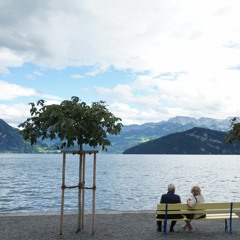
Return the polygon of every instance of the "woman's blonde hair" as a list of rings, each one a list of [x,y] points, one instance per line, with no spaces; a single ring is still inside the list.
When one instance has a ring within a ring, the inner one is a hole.
[[[201,194],[201,190],[199,186],[193,186],[191,190],[191,193],[195,196],[196,195],[200,195]]]

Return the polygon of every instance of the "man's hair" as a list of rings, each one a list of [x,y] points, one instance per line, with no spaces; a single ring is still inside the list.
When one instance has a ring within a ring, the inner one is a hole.
[[[168,191],[171,192],[175,192],[175,185],[171,183],[171,184],[168,185]]]

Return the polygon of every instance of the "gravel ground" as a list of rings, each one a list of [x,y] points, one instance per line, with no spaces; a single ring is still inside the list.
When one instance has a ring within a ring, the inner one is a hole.
[[[59,235],[60,229],[60,218],[59,214],[52,214],[48,213],[40,214],[0,214],[0,240],[26,240],[30,239],[35,240],[50,240],[54,239],[65,240],[73,240],[77,239],[88,240],[127,240],[144,239],[148,240],[163,239],[204,239],[215,240],[240,239],[240,220],[234,220],[233,225],[233,231],[232,235],[224,231],[224,220],[218,221],[193,221],[194,231],[190,233],[184,231],[181,227],[183,224],[182,220],[176,223],[175,232],[170,233],[166,236],[156,230],[155,214],[153,213],[139,212],[129,213],[98,213],[95,217],[95,235],[92,234],[91,214],[85,214],[85,224],[83,232],[76,233],[77,225],[77,214],[64,214],[64,221],[63,234]]]

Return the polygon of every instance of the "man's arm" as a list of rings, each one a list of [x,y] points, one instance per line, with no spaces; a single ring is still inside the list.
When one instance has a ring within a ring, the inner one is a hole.
[[[160,201],[160,203],[166,203],[164,195],[162,195]]]

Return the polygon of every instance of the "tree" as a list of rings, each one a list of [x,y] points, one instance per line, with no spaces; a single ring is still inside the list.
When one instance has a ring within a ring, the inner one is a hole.
[[[80,101],[78,97],[72,96],[71,101],[67,100],[63,101],[59,104],[45,105],[45,100],[40,100],[36,103],[30,103],[31,107],[30,111],[31,117],[19,125],[20,128],[24,128],[20,131],[25,140],[30,140],[31,144],[36,144],[39,138],[44,139],[49,138],[52,140],[58,138],[61,140],[61,148],[74,146],[76,142],[81,151],[84,144],[94,147],[101,146],[103,151],[108,149],[106,148],[112,144],[108,139],[108,134],[115,135],[119,134],[123,125],[121,123],[121,119],[115,116],[108,110],[103,101],[93,103],[89,106],[84,102]]]
[[[232,143],[234,141],[240,141],[240,119],[239,117],[235,117],[231,119],[231,128],[227,133],[227,141],[228,143]]]

